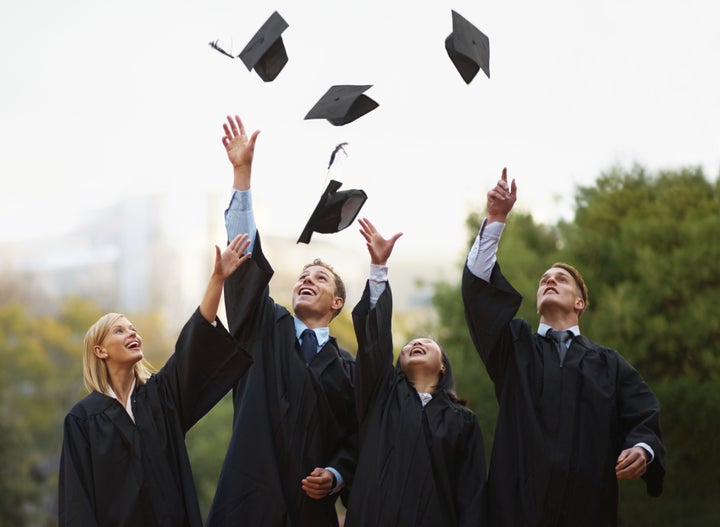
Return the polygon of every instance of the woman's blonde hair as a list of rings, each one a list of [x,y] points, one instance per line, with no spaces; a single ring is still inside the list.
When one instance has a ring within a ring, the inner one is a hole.
[[[94,353],[94,346],[101,346],[114,324],[125,315],[116,313],[107,313],[98,319],[87,331],[84,340],[83,369],[84,383],[89,392],[96,391],[105,394],[109,393],[110,381],[106,362]],[[145,384],[154,370],[144,359],[137,362],[133,367],[137,384]]]

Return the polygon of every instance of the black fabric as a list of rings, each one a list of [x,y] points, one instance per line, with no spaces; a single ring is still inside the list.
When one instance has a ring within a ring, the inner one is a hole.
[[[338,347],[334,338],[330,338],[307,367],[298,349],[293,316],[269,296],[268,284],[273,272],[263,254],[258,233],[251,259],[225,281],[226,310],[231,333],[253,353],[254,365],[233,389],[234,411],[233,432],[207,522],[207,526],[337,526],[336,494],[320,500],[311,499],[302,491],[301,480],[315,468],[330,466],[338,470],[347,484],[352,484],[356,460],[357,423],[354,396],[354,357]]]
[[[254,68],[259,77],[266,82],[270,82],[274,80],[288,62],[288,56],[281,35],[290,26],[276,10],[252,38],[238,56],[250,72]]]
[[[665,470],[665,450],[661,436],[658,401],[636,370],[615,351],[601,346],[580,335],[573,338],[562,368],[553,342],[533,331],[525,320],[513,319],[522,299],[503,276],[496,263],[489,283],[474,276],[466,267],[463,274],[462,292],[467,322],[473,342],[495,385],[499,411],[488,477],[490,524],[496,526],[604,527],[617,525],[618,485],[614,467],[620,452],[641,442],[646,443],[656,452],[644,478],[649,496],[660,496]]]
[[[317,337],[314,331],[310,329],[305,329],[301,335],[301,348],[302,354],[306,364],[309,364],[313,359],[317,353],[317,349],[318,345]]]
[[[251,359],[235,342],[218,320],[218,327],[213,327],[196,311],[184,327],[177,341],[175,351],[163,368],[143,385],[137,385],[131,396],[135,424],[123,406],[114,398],[94,391],[75,405],[65,418],[59,482],[59,526],[168,526],[201,526],[202,522],[184,440],[186,432],[222,398],[251,363]]]
[[[484,505],[485,463],[482,437],[476,417],[439,386],[430,402],[423,408],[417,393],[399,368],[393,366],[393,349],[391,329],[392,296],[389,283],[374,308],[370,310],[368,286],[352,314],[358,343],[356,382],[356,395],[360,432],[360,453],[355,481],[352,487],[345,526],[352,527],[483,526]],[[453,386],[452,378],[444,378],[440,386]],[[446,365],[445,377],[452,374]]]

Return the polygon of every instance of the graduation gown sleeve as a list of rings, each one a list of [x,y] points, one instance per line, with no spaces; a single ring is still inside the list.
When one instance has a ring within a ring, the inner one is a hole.
[[[580,335],[573,339],[564,363],[560,364],[557,352],[551,341],[533,331],[525,320],[514,317],[522,299],[502,275],[496,263],[489,282],[476,278],[466,267],[463,274],[462,293],[467,324],[475,346],[495,386],[499,410],[488,480],[490,523],[499,526],[554,525],[560,527],[580,525],[603,527],[617,525],[618,484],[614,469],[617,457],[622,449],[644,441],[657,451],[657,465],[649,464],[646,479],[650,495],[656,495],[661,489],[664,455],[659,426],[659,407],[655,397],[634,369],[615,351],[599,345]]]
[[[207,523],[210,527],[230,525],[241,520],[247,524],[269,526],[301,525],[336,526],[335,495],[315,501],[302,492],[301,481],[316,467],[332,466],[339,470],[346,483],[351,483],[356,458],[352,450],[353,438],[357,431],[354,396],[354,357],[340,348],[332,336],[307,367],[301,356],[295,333],[294,319],[285,308],[275,303],[269,293],[269,282],[273,272],[263,253],[258,233],[251,259],[225,281],[225,305],[231,333],[249,350],[254,359],[253,367],[233,387],[234,418],[232,435]]]
[[[61,526],[88,525],[143,526],[201,526],[202,522],[185,443],[185,432],[227,392],[235,379],[247,370],[252,361],[218,321],[218,327],[213,327],[196,311],[181,332],[173,355],[162,369],[144,384],[137,385],[130,398],[135,418],[133,423],[124,407],[114,398],[95,392],[91,393],[73,407],[65,419],[59,483],[59,522]]]
[[[346,523],[347,527],[370,526],[419,527],[482,526],[484,515],[485,460],[482,439],[476,417],[470,410],[453,400],[442,390],[437,391],[430,402],[423,408],[417,393],[399,368],[394,367],[391,325],[392,311],[392,295],[389,283],[374,307],[370,310],[368,286],[352,314],[358,345],[356,380],[356,397],[360,429],[360,454],[355,482],[351,490]]]
[[[355,378],[356,404],[358,420],[362,422],[366,417],[369,409],[378,399],[384,395],[390,385],[394,380],[396,373],[393,363],[393,348],[391,323],[392,311],[392,295],[389,282],[371,313],[369,287],[367,283],[360,301],[353,310],[353,321],[358,347]]]

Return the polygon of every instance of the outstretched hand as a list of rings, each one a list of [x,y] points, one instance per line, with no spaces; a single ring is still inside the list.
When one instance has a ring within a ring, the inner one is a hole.
[[[507,169],[503,168],[501,178],[497,183],[487,194],[487,204],[488,222],[498,221],[504,223],[508,214],[512,210],[517,198],[517,188],[514,178],[508,186],[507,176]]]
[[[219,276],[224,280],[228,277],[248,259],[252,255],[248,252],[243,254],[250,244],[249,238],[247,234],[239,234],[230,242],[222,252],[218,246],[215,246],[216,254],[214,269],[214,273]]]
[[[367,246],[371,257],[371,264],[386,265],[388,259],[392,252],[394,245],[397,240],[404,233],[398,232],[388,239],[383,238],[372,223],[367,218],[362,218],[358,220],[361,226],[360,232],[367,242]]]
[[[223,127],[225,134],[222,138],[222,142],[227,152],[228,158],[234,167],[251,166],[252,164],[256,139],[260,132],[257,130],[248,138],[247,134],[241,119],[236,115],[235,117],[227,116],[228,123],[224,123]]]

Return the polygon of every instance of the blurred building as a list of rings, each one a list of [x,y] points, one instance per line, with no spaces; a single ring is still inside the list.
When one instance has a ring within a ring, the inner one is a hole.
[[[95,211],[73,230],[63,235],[3,244],[0,259],[0,270],[34,292],[38,297],[50,300],[48,306],[69,296],[94,299],[103,310],[132,314],[159,310],[171,330],[178,328],[200,302],[212,269],[215,244],[225,246],[226,237],[222,213],[227,203],[227,195],[189,194],[176,193],[138,197],[124,200],[111,207]],[[347,306],[351,309],[361,294],[368,271],[368,260],[364,249],[349,251],[333,244],[331,236],[316,236],[309,245],[296,244],[296,240],[282,237],[263,236],[263,248],[275,271],[270,287],[276,302],[290,305],[292,287],[304,264],[319,256],[334,267],[342,275],[348,290]],[[420,269],[412,263],[392,261],[391,279],[397,311],[428,311],[430,291],[428,286],[420,287],[416,282],[429,267],[426,261]],[[430,279],[442,278],[434,274]]]

